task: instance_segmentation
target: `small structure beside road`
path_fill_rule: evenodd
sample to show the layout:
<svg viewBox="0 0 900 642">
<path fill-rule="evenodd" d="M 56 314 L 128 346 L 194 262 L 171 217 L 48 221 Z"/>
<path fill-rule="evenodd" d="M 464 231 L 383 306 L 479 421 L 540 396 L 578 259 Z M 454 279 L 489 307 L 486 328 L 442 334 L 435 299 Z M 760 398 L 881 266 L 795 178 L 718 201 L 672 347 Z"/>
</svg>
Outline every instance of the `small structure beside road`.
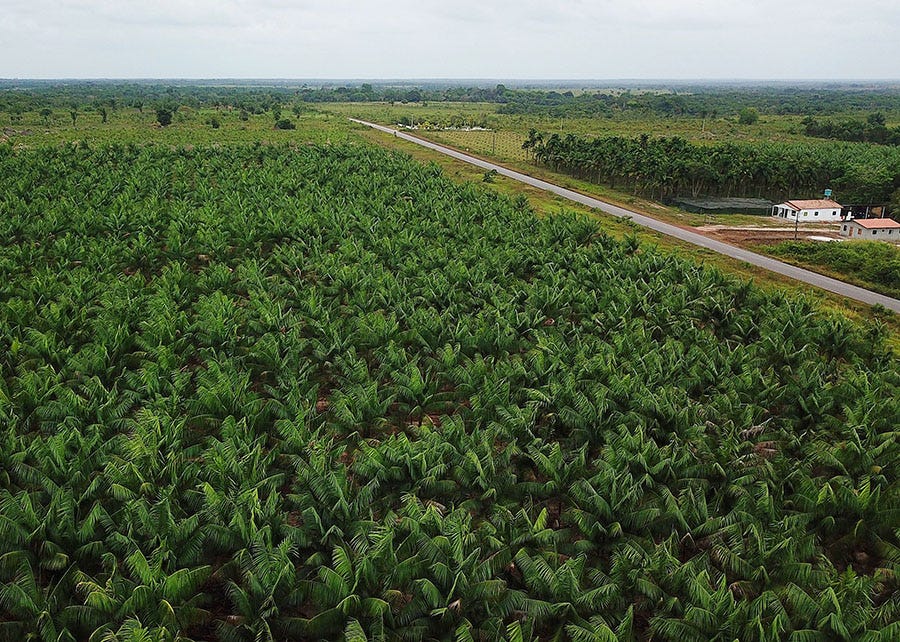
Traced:
<svg viewBox="0 0 900 642">
<path fill-rule="evenodd" d="M 757 198 L 737 198 L 733 197 L 725 198 L 703 197 L 698 198 L 690 197 L 675 197 L 671 202 L 678 207 L 689 212 L 703 214 L 754 214 L 765 215 L 769 213 L 774 204 L 769 200 Z"/>
<path fill-rule="evenodd" d="M 842 206 L 834 200 L 828 199 L 817 199 L 813 200 L 792 200 L 776 205 L 772 209 L 772 216 L 790 220 L 797 220 L 804 223 L 833 222 L 843 220 L 842 213 Z"/>
<path fill-rule="evenodd" d="M 876 240 L 892 242 L 900 242 L 900 223 L 888 218 L 871 218 L 847 221 L 841 225 L 841 235 L 846 236 L 854 240 Z"/>
</svg>

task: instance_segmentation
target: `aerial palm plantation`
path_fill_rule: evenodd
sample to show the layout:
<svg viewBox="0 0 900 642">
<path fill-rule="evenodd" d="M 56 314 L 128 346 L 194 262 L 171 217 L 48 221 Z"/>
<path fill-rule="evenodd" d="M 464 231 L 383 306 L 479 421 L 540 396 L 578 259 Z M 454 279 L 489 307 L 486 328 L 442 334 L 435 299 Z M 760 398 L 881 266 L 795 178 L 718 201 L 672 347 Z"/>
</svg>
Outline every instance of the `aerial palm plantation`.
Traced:
<svg viewBox="0 0 900 642">
<path fill-rule="evenodd" d="M 53 642 L 346 640 L 771 641 L 897 640 L 900 635 L 900 444 L 900 369 L 882 328 L 823 315 L 807 303 L 659 251 L 630 237 L 616 241 L 594 220 L 568 213 L 538 218 L 526 203 L 448 181 L 437 168 L 365 145 L 179 148 L 69 145 L 29 151 L 0 146 L 0 425 L 0 639 Z"/>
</svg>

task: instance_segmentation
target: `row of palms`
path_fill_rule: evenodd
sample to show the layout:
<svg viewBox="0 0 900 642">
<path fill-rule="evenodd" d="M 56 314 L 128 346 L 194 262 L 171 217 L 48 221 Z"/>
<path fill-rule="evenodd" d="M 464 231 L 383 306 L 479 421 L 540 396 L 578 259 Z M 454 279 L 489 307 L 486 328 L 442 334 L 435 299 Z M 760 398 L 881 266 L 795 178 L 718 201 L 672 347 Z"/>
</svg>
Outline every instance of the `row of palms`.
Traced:
<svg viewBox="0 0 900 642">
<path fill-rule="evenodd" d="M 540 220 L 523 205 L 444 180 L 439 171 L 370 147 L 173 149 L 147 147 L 63 148 L 0 153 L 3 246 L 0 252 L 0 637 L 46 640 L 523 639 L 588 640 L 888 640 L 896 636 L 898 616 L 898 370 L 881 329 L 816 315 L 808 303 L 765 291 L 628 239 L 615 242 L 592 221 L 564 214 Z"/>
<path fill-rule="evenodd" d="M 710 144 L 693 143 L 680 137 L 652 137 L 645 135 L 635 138 L 612 136 L 590 139 L 574 135 L 542 134 L 532 129 L 523 145 L 537 161 L 573 175 L 659 198 L 690 195 L 759 196 L 770 198 L 787 198 L 802 194 L 820 194 L 825 187 L 835 188 L 846 200 L 857 202 L 888 202 L 900 178 L 900 150 L 875 145 L 827 143 L 728 143 Z"/>
</svg>

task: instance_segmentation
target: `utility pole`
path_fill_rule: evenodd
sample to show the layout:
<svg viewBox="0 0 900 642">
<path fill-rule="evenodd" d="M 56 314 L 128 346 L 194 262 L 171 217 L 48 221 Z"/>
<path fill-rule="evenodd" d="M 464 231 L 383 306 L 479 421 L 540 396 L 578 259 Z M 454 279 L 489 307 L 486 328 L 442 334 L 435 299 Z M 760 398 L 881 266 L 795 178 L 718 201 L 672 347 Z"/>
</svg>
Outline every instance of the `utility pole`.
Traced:
<svg viewBox="0 0 900 642">
<path fill-rule="evenodd" d="M 799 215 L 799 211 L 795 211 L 797 212 L 794 212 L 795 218 L 795 228 L 794 241 L 798 240 L 798 233 Z"/>
</svg>

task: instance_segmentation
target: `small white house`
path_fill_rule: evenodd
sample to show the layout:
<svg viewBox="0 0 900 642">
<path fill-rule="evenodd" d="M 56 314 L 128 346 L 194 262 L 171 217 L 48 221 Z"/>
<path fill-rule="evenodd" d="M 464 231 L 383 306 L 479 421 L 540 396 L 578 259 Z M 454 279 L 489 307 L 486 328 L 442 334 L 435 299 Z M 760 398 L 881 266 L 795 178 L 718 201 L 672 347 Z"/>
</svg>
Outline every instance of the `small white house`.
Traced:
<svg viewBox="0 0 900 642">
<path fill-rule="evenodd" d="M 841 227 L 841 235 L 846 236 L 853 240 L 878 240 L 885 241 L 900 242 L 900 223 L 888 218 L 877 218 L 873 219 L 861 219 L 844 222 Z"/>
<path fill-rule="evenodd" d="M 777 217 L 806 223 L 827 222 L 841 221 L 842 205 L 830 199 L 818 199 L 816 200 L 792 200 L 773 206 L 772 215 Z"/>
</svg>

